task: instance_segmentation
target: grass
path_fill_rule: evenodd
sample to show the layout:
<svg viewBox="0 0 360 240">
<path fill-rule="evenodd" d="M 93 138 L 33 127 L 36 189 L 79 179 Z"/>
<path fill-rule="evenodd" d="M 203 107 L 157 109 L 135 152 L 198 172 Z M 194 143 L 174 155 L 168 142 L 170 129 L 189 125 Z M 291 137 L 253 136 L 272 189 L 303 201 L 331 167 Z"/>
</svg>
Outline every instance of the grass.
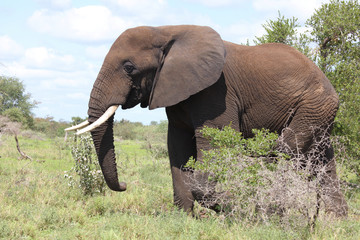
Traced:
<svg viewBox="0 0 360 240">
<path fill-rule="evenodd" d="M 314 232 L 310 232 L 305 229 L 288 229 L 276 224 L 265 225 L 260 223 L 246 224 L 239 222 L 231 222 L 209 211 L 205 218 L 197 219 L 177 210 L 172 203 L 172 185 L 168 159 L 164 158 L 156 159 L 143 148 L 144 143 L 139 141 L 116 141 L 116 152 L 118 156 L 119 179 L 127 182 L 128 188 L 126 192 L 119 193 L 106 190 L 105 195 L 83 196 L 79 189 L 69 187 L 67 181 L 64 177 L 64 171 L 70 170 L 73 165 L 69 145 L 59 138 L 55 139 L 39 138 L 19 136 L 20 147 L 25 153 L 32 157 L 34 161 L 26 160 L 18 160 L 19 155 L 13 137 L 2 135 L 0 141 L 0 239 L 360 239 L 360 222 L 359 216 L 352 212 L 347 220 L 320 220 Z M 349 201 L 350 206 L 359 206 L 359 193 Z M 195 212 L 204 211 L 198 205 Z"/>
</svg>

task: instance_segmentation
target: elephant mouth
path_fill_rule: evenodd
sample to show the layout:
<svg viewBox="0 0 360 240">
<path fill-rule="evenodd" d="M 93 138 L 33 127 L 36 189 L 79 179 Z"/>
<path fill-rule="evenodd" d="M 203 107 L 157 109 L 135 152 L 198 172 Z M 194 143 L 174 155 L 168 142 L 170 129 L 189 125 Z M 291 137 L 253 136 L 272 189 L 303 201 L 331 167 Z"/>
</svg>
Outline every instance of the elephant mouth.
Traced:
<svg viewBox="0 0 360 240">
<path fill-rule="evenodd" d="M 139 102 L 134 102 L 136 103 L 128 103 L 121 105 L 121 109 L 125 110 L 131 108 L 132 108 L 139 104 Z M 140 106 L 143 108 L 149 107 L 147 106 L 149 105 L 148 101 L 142 101 L 144 102 L 140 102 Z"/>
<path fill-rule="evenodd" d="M 143 101 L 142 103 L 141 101 L 141 105 L 140 103 L 141 108 L 147 108 L 149 106 L 149 102 L 147 101 Z"/>
<path fill-rule="evenodd" d="M 132 108 L 139 104 L 140 102 L 140 106 L 143 108 L 146 108 L 149 104 L 149 94 L 148 94 L 139 87 L 133 87 L 130 92 L 125 103 L 121 105 L 121 108 L 125 110 L 126 109 Z"/>
</svg>

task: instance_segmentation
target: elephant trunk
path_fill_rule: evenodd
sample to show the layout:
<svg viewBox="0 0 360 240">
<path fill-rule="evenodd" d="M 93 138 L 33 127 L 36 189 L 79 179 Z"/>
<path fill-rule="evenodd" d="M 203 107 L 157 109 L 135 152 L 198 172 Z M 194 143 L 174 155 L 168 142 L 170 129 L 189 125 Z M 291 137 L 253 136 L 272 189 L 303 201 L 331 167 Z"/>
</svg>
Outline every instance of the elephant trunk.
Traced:
<svg viewBox="0 0 360 240">
<path fill-rule="evenodd" d="M 118 191 L 126 191 L 126 183 L 118 181 L 118 177 L 116 164 L 116 160 L 114 148 L 113 125 L 114 115 L 112 115 L 107 121 L 100 126 L 95 129 L 91 131 L 92 138 L 94 143 L 100 166 L 106 182 L 108 186 L 111 190 Z M 89 112 L 88 110 L 89 118 L 89 122 L 92 123 L 102 116 L 105 111 L 104 111 L 96 105 L 97 101 L 92 97 L 89 103 Z"/>
</svg>

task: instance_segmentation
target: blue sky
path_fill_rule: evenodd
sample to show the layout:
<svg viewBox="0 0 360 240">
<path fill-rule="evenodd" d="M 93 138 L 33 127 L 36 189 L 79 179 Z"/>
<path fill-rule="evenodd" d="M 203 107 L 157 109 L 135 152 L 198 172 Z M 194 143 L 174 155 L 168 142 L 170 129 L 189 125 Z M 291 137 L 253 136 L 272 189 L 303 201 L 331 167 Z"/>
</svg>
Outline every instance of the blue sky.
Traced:
<svg viewBox="0 0 360 240">
<path fill-rule="evenodd" d="M 17 77 L 25 84 L 27 92 L 31 93 L 33 99 L 41 103 L 33 111 L 36 117 L 45 117 L 50 116 L 57 120 L 70 121 L 72 116 L 86 117 L 88 100 L 93 83 L 101 66 L 103 60 L 114 40 L 127 28 L 143 25 L 157 26 L 164 25 L 189 24 L 210 26 L 220 33 L 223 39 L 237 43 L 246 43 L 248 38 L 251 44 L 255 36 L 260 36 L 265 33 L 261 25 L 270 19 L 276 19 L 279 9 L 286 18 L 297 17 L 302 25 L 326 0 L 255 0 L 251 1 L 239 0 L 86 0 L 2 0 L 0 4 L 0 75 Z M 133 121 L 139 121 L 145 124 L 166 119 L 164 109 L 149 110 L 136 107 L 127 111 L 118 110 L 115 118 L 119 120 L 123 118 Z"/>
</svg>

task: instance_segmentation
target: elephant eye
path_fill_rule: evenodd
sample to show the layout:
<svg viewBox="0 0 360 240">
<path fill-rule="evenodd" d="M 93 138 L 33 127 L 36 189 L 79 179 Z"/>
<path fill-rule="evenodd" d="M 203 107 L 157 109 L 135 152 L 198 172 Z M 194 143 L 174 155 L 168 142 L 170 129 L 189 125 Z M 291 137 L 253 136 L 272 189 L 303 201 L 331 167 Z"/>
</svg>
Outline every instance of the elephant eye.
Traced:
<svg viewBox="0 0 360 240">
<path fill-rule="evenodd" d="M 130 74 L 134 71 L 135 67 L 129 62 L 125 63 L 123 67 L 126 73 Z"/>
</svg>

